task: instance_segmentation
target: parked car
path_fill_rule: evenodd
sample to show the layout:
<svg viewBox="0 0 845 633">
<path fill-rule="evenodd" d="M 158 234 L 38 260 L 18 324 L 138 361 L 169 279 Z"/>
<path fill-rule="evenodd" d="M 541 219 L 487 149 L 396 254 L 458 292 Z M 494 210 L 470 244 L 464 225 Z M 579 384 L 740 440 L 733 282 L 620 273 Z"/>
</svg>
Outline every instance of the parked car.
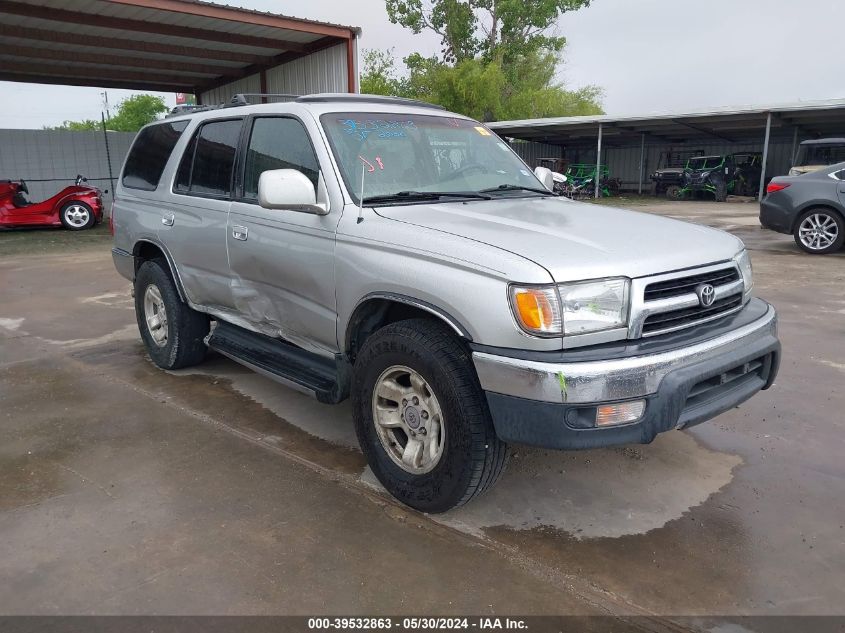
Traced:
<svg viewBox="0 0 845 633">
<path fill-rule="evenodd" d="M 762 154 L 758 152 L 746 152 L 726 155 L 701 156 L 688 159 L 683 175 L 683 186 L 678 193 L 678 198 L 703 192 L 712 194 L 717 202 L 724 202 L 728 194 L 739 195 L 756 195 L 760 182 L 762 159 Z"/>
<path fill-rule="evenodd" d="M 152 361 L 164 370 L 201 363 L 208 347 L 327 404 L 351 398 L 357 438 L 375 476 L 395 498 L 419 510 L 438 513 L 469 501 L 495 484 L 506 464 L 511 442 L 561 449 L 580 449 L 651 442 L 658 433 L 702 423 L 772 385 L 780 361 L 774 308 L 752 295 L 752 269 L 742 241 L 728 233 L 652 215 L 576 202 L 551 194 L 552 173 L 544 169 L 542 183 L 509 146 L 480 122 L 419 102 L 364 95 L 311 95 L 292 102 L 213 109 L 150 124 L 139 133 L 125 161 L 114 205 L 114 264 L 133 285 L 138 328 Z"/>
<path fill-rule="evenodd" d="M 86 184 L 87 180 L 83 176 L 77 175 L 74 186 L 68 186 L 52 197 L 39 202 L 30 202 L 27 197 L 29 191 L 25 180 L 0 180 L 0 228 L 34 227 L 41 226 L 63 226 L 70 230 L 81 230 L 90 228 L 103 220 L 102 192 L 97 188 Z"/>
<path fill-rule="evenodd" d="M 657 169 L 651 174 L 652 186 L 652 195 L 665 195 L 669 198 L 676 198 L 683 185 L 683 177 L 684 169 L 689 158 L 705 155 L 702 150 L 691 150 L 689 151 L 664 151 L 660 153 Z"/>
<path fill-rule="evenodd" d="M 827 254 L 840 250 L 845 242 L 845 161 L 837 164 L 797 176 L 781 176 L 773 178 L 767 188 L 767 194 L 761 202 L 760 219 L 762 227 L 793 236 L 797 245 L 806 252 L 813 254 Z"/>
<path fill-rule="evenodd" d="M 790 177 L 822 169 L 827 166 L 845 161 L 845 138 L 826 138 L 804 141 L 800 144 L 798 153 L 795 159 L 795 163 L 789 171 Z"/>
</svg>

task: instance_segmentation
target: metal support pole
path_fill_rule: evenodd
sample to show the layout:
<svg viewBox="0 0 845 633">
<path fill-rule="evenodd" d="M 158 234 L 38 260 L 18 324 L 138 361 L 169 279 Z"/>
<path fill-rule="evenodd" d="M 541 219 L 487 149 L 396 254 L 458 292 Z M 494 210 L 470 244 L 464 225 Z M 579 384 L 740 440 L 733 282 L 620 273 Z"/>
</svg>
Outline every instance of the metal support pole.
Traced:
<svg viewBox="0 0 845 633">
<path fill-rule="evenodd" d="M 758 197 L 758 201 L 762 201 L 763 196 L 766 188 L 765 181 L 768 155 L 772 117 L 771 111 L 767 116 L 762 162 Z"/>
<path fill-rule="evenodd" d="M 601 165 L 602 135 L 603 130 L 601 122 L 599 123 L 598 132 L 597 150 L 596 171 L 594 182 L 594 196 L 596 200 L 600 197 L 600 187 Z"/>
<path fill-rule="evenodd" d="M 113 200 L 115 195 L 113 171 L 111 162 L 109 142 L 106 126 L 105 115 L 101 113 L 101 121 L 107 160 L 110 188 L 109 192 Z"/>
<path fill-rule="evenodd" d="M 798 140 L 798 133 L 799 131 L 797 125 L 794 130 L 792 149 L 791 156 L 791 162 L 790 166 L 795 165 L 796 160 L 797 156 Z"/>
<path fill-rule="evenodd" d="M 639 173 L 638 194 L 642 195 L 643 190 L 644 170 L 645 146 L 645 133 L 641 133 L 641 147 L 640 162 Z"/>
</svg>

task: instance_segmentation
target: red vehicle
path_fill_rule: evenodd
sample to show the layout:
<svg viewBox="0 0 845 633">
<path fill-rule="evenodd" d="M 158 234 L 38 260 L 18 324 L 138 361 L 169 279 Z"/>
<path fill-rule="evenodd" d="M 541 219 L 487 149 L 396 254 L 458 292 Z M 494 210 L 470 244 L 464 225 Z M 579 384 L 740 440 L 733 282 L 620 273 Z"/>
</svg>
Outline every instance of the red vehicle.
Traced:
<svg viewBox="0 0 845 633">
<path fill-rule="evenodd" d="M 26 196 L 29 192 L 25 181 L 0 180 L 0 228 L 51 226 L 63 226 L 70 230 L 80 230 L 90 228 L 103 220 L 102 192 L 98 188 L 85 184 L 87 180 L 79 174 L 74 185 L 67 187 L 49 199 L 39 202 L 30 202 Z"/>
</svg>

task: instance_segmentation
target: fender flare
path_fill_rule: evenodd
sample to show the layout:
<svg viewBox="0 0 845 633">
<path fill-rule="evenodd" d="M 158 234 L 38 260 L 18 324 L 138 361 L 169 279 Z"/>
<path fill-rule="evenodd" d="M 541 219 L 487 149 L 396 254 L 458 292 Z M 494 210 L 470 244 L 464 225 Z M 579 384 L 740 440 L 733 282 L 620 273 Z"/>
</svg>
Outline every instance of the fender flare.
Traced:
<svg viewBox="0 0 845 633">
<path fill-rule="evenodd" d="M 167 249 L 161 242 L 154 238 L 147 237 L 137 239 L 133 246 L 132 254 L 136 262 L 136 273 L 137 271 L 139 249 L 142 244 L 150 244 L 154 246 L 162 252 L 170 270 L 171 275 L 174 280 L 179 297 L 184 302 L 190 304 L 190 302 L 185 291 L 184 286 L 172 256 Z"/>
</svg>

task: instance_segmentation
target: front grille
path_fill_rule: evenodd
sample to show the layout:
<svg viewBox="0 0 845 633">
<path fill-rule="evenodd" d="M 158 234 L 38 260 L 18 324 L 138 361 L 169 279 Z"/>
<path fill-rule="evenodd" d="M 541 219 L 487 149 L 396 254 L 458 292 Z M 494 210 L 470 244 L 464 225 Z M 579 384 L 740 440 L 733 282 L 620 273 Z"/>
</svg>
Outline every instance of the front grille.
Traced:
<svg viewBox="0 0 845 633">
<path fill-rule="evenodd" d="M 693 293 L 699 284 L 710 284 L 716 287 L 739 280 L 740 276 L 738 270 L 734 267 L 724 269 L 652 283 L 645 287 L 644 298 L 645 302 Z"/>
<path fill-rule="evenodd" d="M 723 312 L 727 312 L 741 306 L 742 302 L 742 292 L 716 300 L 712 305 L 706 308 L 698 306 L 659 313 L 648 316 L 643 323 L 642 333 L 646 334 L 689 325 L 708 318 L 716 316 Z"/>
</svg>

